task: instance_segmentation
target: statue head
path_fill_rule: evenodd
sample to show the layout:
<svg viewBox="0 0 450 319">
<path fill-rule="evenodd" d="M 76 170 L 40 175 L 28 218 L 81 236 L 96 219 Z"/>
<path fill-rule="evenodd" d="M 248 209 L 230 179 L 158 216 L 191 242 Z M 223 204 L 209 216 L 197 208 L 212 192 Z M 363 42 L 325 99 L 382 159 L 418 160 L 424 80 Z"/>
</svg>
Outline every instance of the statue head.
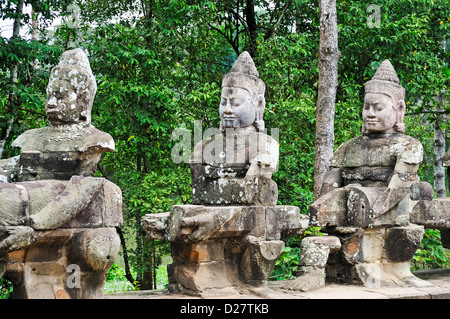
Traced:
<svg viewBox="0 0 450 319">
<path fill-rule="evenodd" d="M 222 90 L 221 101 L 219 109 L 219 113 L 221 118 L 220 128 L 223 132 L 227 128 L 239 128 L 255 126 L 258 131 L 264 130 L 264 125 L 263 116 L 265 105 L 264 90 L 265 92 L 265 85 L 263 81 L 259 79 L 259 74 L 249 53 L 245 51 L 238 58 L 231 69 L 229 73 L 225 74 L 222 81 Z"/>
<path fill-rule="evenodd" d="M 91 121 L 91 112 L 95 94 L 97 89 L 95 78 L 92 73 L 88 59 L 85 53 L 80 49 L 75 49 L 64 52 L 61 57 L 58 65 L 52 69 L 47 89 L 46 110 L 47 117 L 51 125 L 78 124 L 89 126 Z"/>
<path fill-rule="evenodd" d="M 405 95 L 405 89 L 399 83 L 398 77 L 392 65 L 389 60 L 384 60 L 379 67 L 372 79 L 365 84 L 365 93 L 363 113 L 362 114 L 364 123 L 362 129 L 362 134 L 373 133 L 389 133 L 398 132 L 402 133 L 406 130 L 403 121 L 406 106 L 404 101 Z"/>
</svg>

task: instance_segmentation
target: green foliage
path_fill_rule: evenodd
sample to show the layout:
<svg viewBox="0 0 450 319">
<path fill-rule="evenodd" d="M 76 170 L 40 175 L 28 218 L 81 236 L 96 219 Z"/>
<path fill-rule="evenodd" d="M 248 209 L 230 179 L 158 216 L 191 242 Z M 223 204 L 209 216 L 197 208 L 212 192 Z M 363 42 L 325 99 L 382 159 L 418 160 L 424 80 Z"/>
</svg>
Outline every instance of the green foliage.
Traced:
<svg viewBox="0 0 450 319">
<path fill-rule="evenodd" d="M 10 298 L 12 294 L 13 288 L 12 284 L 5 278 L 0 278 L 0 299 L 8 299 Z"/>
<path fill-rule="evenodd" d="M 445 268 L 450 266 L 450 253 L 442 247 L 441 239 L 439 230 L 426 229 L 425 232 L 424 237 L 421 244 L 412 260 L 411 267 L 414 270 L 426 269 Z"/>
<path fill-rule="evenodd" d="M 285 240 L 286 245 L 281 255 L 276 262 L 275 266 L 270 276 L 269 280 L 287 280 L 294 279 L 298 270 L 299 262 L 299 256 L 301 252 L 301 243 L 302 239 L 308 236 L 320 236 L 324 235 L 320 231 L 320 227 L 309 227 L 302 235 L 298 236 L 293 236 L 286 239 Z"/>
<path fill-rule="evenodd" d="M 278 129 L 280 148 L 279 171 L 273 176 L 279 187 L 279 204 L 298 206 L 304 214 L 313 200 L 315 137 L 315 112 L 318 77 L 319 22 L 318 1 L 294 1 L 289 2 L 254 0 L 256 25 L 252 26 L 246 14 L 246 1 L 130 1 L 80 1 L 33 1 L 41 23 L 46 26 L 56 17 L 62 17 L 65 22 L 53 32 L 42 31 L 38 40 L 0 38 L 0 140 L 7 138 L 3 158 L 18 154 L 9 144 L 24 130 L 47 125 L 44 113 L 45 91 L 50 71 L 64 50 L 79 46 L 87 51 L 98 86 L 92 117 L 94 126 L 111 134 L 116 142 L 116 152 L 103 155 L 97 175 L 107 178 L 119 186 L 123 193 L 124 230 L 135 278 L 157 268 L 169 250 L 167 243 L 147 242 L 143 235 L 139 220 L 146 214 L 170 211 L 171 205 L 191 203 L 190 167 L 185 163 L 175 164 L 170 157 L 175 142 L 170 138 L 173 130 L 183 127 L 193 133 L 194 121 L 201 120 L 203 130 L 219 125 L 218 111 L 222 76 L 228 72 L 238 53 L 248 49 L 252 54 L 261 78 L 266 84 L 266 108 L 264 118 L 269 135 Z M 444 37 L 448 37 L 449 8 L 446 0 L 409 0 L 400 2 L 392 0 L 362 1 L 338 1 L 339 47 L 341 52 L 335 121 L 335 147 L 359 134 L 364 86 L 384 59 L 391 60 L 407 92 L 407 133 L 422 141 L 425 151 L 424 162 L 419 171 L 421 179 L 432 183 L 433 145 L 433 131 L 429 125 L 435 120 L 436 95 L 448 85 L 449 73 L 448 69 L 449 51 L 444 51 L 442 44 Z M 286 240 L 286 248 L 274 272 L 275 279 L 290 278 L 295 275 L 301 237 Z M 369 4 L 379 5 L 381 15 L 380 28 L 370 28 L 367 24 Z M 73 3 L 80 7 L 79 24 L 68 25 L 68 4 Z M 0 18 L 14 17 L 15 1 L 2 0 Z M 439 248 L 432 249 L 421 261 L 444 265 L 437 256 Z M 12 65 L 18 65 L 18 83 L 10 83 Z M 429 247 L 437 247 L 437 243 L 426 237 L 421 254 Z M 30 23 L 30 15 L 24 14 L 21 21 L 25 24 Z M 10 118 L 13 122 L 11 134 L 7 136 Z M 116 268 L 117 277 L 123 274 Z"/>
</svg>

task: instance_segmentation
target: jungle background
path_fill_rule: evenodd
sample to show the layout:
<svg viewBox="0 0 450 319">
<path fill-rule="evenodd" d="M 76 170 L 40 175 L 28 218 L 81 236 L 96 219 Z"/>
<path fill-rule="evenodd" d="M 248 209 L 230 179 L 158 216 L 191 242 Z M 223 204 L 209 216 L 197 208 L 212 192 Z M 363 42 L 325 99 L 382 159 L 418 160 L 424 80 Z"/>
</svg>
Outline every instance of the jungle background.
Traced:
<svg viewBox="0 0 450 319">
<path fill-rule="evenodd" d="M 245 50 L 250 53 L 267 88 L 265 118 L 266 128 L 279 128 L 280 164 L 274 179 L 279 187 L 279 204 L 298 206 L 304 214 L 313 200 L 315 137 L 315 116 L 318 74 L 319 24 L 318 1 L 244 0 L 111 0 L 107 1 L 77 0 L 70 1 L 0 0 L 0 147 L 1 159 L 18 155 L 18 150 L 11 148 L 12 141 L 25 130 L 48 125 L 44 111 L 47 85 L 50 71 L 64 50 L 79 47 L 87 52 L 97 81 L 98 89 L 93 108 L 92 125 L 113 135 L 117 151 L 103 155 L 96 175 L 108 179 L 122 188 L 124 223 L 118 231 L 122 238 L 122 250 L 108 277 L 107 291 L 165 288 L 165 266 L 171 259 L 168 243 L 146 240 L 139 222 L 144 215 L 169 211 L 172 205 L 190 203 L 191 191 L 189 164 L 172 162 L 171 151 L 178 140 L 171 137 L 174 130 L 181 128 L 194 132 L 194 121 L 201 121 L 203 131 L 219 124 L 218 110 L 222 76 L 229 71 L 238 54 Z M 435 166 L 435 136 L 440 133 L 448 147 L 447 131 L 449 63 L 449 40 L 450 7 L 447 0 L 396 0 L 338 1 L 337 6 L 340 56 L 338 72 L 339 83 L 335 109 L 335 147 L 360 133 L 364 86 L 384 59 L 391 60 L 406 91 L 407 114 L 405 120 L 408 134 L 420 140 L 426 153 L 418 174 L 433 186 Z M 441 246 L 439 230 L 428 230 L 413 260 L 412 269 L 449 267 L 449 253 Z M 301 236 L 286 238 L 286 247 L 275 268 L 270 280 L 295 278 Z M 7 298 L 12 286 L 2 278 L 0 295 Z M 303 236 L 320 234 L 319 229 L 310 228 Z"/>
</svg>

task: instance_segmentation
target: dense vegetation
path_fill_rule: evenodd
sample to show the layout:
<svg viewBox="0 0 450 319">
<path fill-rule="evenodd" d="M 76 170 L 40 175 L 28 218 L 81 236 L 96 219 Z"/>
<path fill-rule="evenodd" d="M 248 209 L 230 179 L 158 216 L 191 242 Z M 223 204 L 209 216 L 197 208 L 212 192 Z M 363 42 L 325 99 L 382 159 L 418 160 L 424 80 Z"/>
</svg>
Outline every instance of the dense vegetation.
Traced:
<svg viewBox="0 0 450 319">
<path fill-rule="evenodd" d="M 65 1 L 1 0 L 0 19 L 20 18 L 23 31 L 33 25 L 36 31 L 32 36 L 0 37 L 0 142 L 4 142 L 3 159 L 18 154 L 9 144 L 26 129 L 47 125 L 44 112 L 45 92 L 50 70 L 56 64 L 61 53 L 68 48 L 81 47 L 88 53 L 98 84 L 98 90 L 93 109 L 93 125 L 114 136 L 117 152 L 105 155 L 99 166 L 98 175 L 108 178 L 122 189 L 124 201 L 124 224 L 120 231 L 125 239 L 123 249 L 126 262 L 133 269 L 123 275 L 140 288 L 148 289 L 157 286 L 154 271 L 169 252 L 167 243 L 145 241 L 140 225 L 140 218 L 145 214 L 168 211 L 172 205 L 189 203 L 191 194 L 189 164 L 172 162 L 171 152 L 178 139 L 172 139 L 172 132 L 179 127 L 187 129 L 193 138 L 194 121 L 201 121 L 203 131 L 219 124 L 218 108 L 222 75 L 227 72 L 239 53 L 245 50 L 250 52 L 267 87 L 265 119 L 267 128 L 279 128 L 280 150 L 280 167 L 274 178 L 280 187 L 279 202 L 288 205 L 298 205 L 304 214 L 313 198 L 315 111 L 318 75 L 319 17 L 317 1 L 288 0 L 225 0 L 219 1 L 195 0 L 113 0 L 105 1 L 81 0 Z M 420 172 L 420 178 L 433 184 L 433 122 L 442 119 L 436 111 L 448 112 L 437 97 L 448 94 L 449 68 L 448 37 L 450 10 L 447 0 L 372 0 L 368 1 L 337 1 L 339 32 L 340 61 L 335 124 L 336 146 L 359 133 L 364 85 L 384 59 L 390 59 L 406 89 L 407 117 L 407 133 L 419 139 L 424 145 L 426 153 Z M 415 268 L 448 266 L 448 259 L 439 241 L 439 231 L 429 230 L 412 264 Z M 291 278 L 295 273 L 300 238 L 291 238 L 274 272 L 274 279 Z M 17 17 L 17 3 L 32 6 L 34 15 L 24 12 Z M 10 77 L 15 67 L 17 71 L 17 80 Z M 59 19 L 62 23 L 56 27 L 49 27 Z M 316 233 L 318 229 L 310 229 L 307 234 Z"/>
</svg>

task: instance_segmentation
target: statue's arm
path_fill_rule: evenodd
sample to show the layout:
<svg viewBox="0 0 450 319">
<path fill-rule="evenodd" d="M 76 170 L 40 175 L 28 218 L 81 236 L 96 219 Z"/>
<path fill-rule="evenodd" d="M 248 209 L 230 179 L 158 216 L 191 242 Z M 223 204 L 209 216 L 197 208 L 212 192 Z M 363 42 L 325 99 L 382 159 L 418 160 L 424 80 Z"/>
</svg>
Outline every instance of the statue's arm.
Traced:
<svg viewBox="0 0 450 319">
<path fill-rule="evenodd" d="M 335 189 L 343 187 L 342 171 L 341 168 L 335 167 L 333 167 L 325 174 L 320 193 L 319 197 L 324 195 L 329 192 L 334 190 Z"/>
<path fill-rule="evenodd" d="M 15 180 L 16 175 L 18 170 L 18 167 L 19 155 L 14 157 L 6 159 L 1 159 L 0 162 L 0 183 L 9 183 Z"/>
<path fill-rule="evenodd" d="M 374 214 L 374 219 L 388 212 L 392 209 L 406 196 L 410 196 L 410 192 L 409 190 L 413 184 L 419 181 L 417 170 L 420 164 L 414 164 L 402 162 L 398 162 L 395 167 L 393 175 L 391 178 L 388 186 L 375 201 L 372 207 Z"/>
<path fill-rule="evenodd" d="M 278 167 L 279 151 L 279 146 L 277 141 L 270 136 L 263 134 L 257 135 L 258 139 L 257 141 L 253 141 L 257 144 L 258 150 L 256 156 L 250 159 L 250 166 L 246 174 L 246 178 L 262 177 L 266 177 L 267 179 L 271 179 L 273 174 L 277 171 Z"/>
<path fill-rule="evenodd" d="M 73 176 L 69 181 L 65 190 L 44 207 L 39 213 L 35 214 L 30 217 L 31 223 L 31 227 L 36 230 L 44 230 L 57 229 L 76 217 L 80 213 L 86 209 L 103 186 L 105 180 L 103 179 L 88 177 Z"/>
</svg>

